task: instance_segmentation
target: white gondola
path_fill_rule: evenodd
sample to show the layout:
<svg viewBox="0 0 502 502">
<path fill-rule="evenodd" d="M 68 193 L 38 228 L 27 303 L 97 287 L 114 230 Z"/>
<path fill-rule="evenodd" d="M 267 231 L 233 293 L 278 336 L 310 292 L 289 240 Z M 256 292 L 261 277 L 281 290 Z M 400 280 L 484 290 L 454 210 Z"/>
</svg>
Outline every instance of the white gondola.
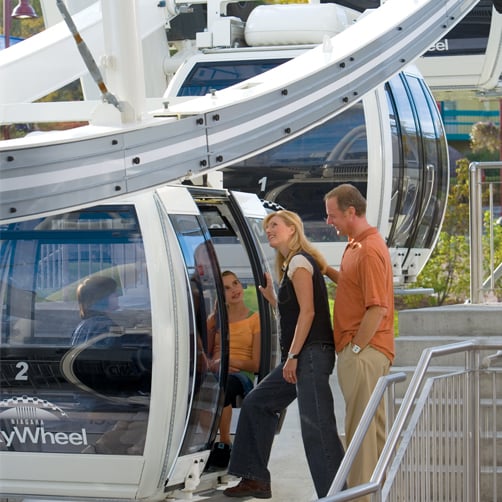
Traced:
<svg viewBox="0 0 502 502">
<path fill-rule="evenodd" d="M 211 335 L 205 322 L 216 304 L 225 304 L 220 275 L 222 269 L 234 270 L 247 287 L 250 306 L 259 311 L 261 322 L 261 366 L 258 379 L 265 375 L 276 362 L 277 327 L 275 318 L 255 287 L 270 270 L 261 222 L 266 212 L 256 196 L 220 190 L 167 186 L 87 208 L 18 222 L 3 227 L 0 260 L 2 288 L 0 447 L 2 459 L 1 494 L 51 495 L 140 499 L 158 498 L 165 492 L 198 485 L 206 465 L 209 449 L 216 436 L 225 373 L 213 374 L 205 364 L 211 355 Z M 118 285 L 119 309 L 108 314 L 114 326 L 82 342 L 72 343 L 72 336 L 80 321 L 75 289 L 84 278 L 111 277 Z M 224 309 L 217 309 L 223 341 L 228 339 Z M 229 352 L 224 342 L 222 358 Z"/>
<path fill-rule="evenodd" d="M 481 95 L 500 95 L 500 79 L 502 71 L 502 5 L 500 1 L 481 0 L 475 8 L 452 30 L 436 43 L 417 61 L 417 65 L 435 94 L 446 96 L 448 91 L 465 92 Z"/>
</svg>

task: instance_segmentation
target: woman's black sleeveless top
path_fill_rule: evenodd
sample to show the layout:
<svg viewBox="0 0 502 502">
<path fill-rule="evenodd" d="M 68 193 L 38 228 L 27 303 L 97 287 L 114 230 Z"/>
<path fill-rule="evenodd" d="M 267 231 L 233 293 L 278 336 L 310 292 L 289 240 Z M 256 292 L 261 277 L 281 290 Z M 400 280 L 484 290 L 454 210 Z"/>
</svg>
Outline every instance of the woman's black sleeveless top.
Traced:
<svg viewBox="0 0 502 502">
<path fill-rule="evenodd" d="M 302 252 L 301 254 L 306 257 L 313 267 L 313 273 L 312 278 L 313 282 L 314 302 L 315 315 L 307 338 L 304 345 L 305 346 L 312 344 L 334 344 L 333 333 L 330 316 L 328 298 L 326 286 L 323 276 L 315 260 L 310 254 Z M 282 361 L 286 360 L 293 338 L 300 310 L 299 306 L 292 283 L 288 276 L 288 270 L 286 269 L 278 291 L 278 306 L 280 317 L 280 326 L 281 330 L 280 341 Z"/>
</svg>

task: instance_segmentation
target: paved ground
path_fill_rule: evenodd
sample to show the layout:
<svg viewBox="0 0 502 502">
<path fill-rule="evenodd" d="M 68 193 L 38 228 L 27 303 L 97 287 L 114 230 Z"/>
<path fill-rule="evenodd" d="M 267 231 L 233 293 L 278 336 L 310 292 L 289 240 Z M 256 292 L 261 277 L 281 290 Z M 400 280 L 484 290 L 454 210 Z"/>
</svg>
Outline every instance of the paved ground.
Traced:
<svg viewBox="0 0 502 502">
<path fill-rule="evenodd" d="M 272 477 L 272 502 L 309 502 L 317 499 L 306 460 L 301 437 L 299 419 L 296 400 L 288 409 L 281 433 L 276 436 L 271 454 L 271 459 L 269 465 Z M 335 402 L 335 410 L 339 432 L 342 436 L 344 429 L 344 402 L 335 377 L 331 376 L 331 380 Z M 227 502 L 240 499 L 231 499 L 222 495 L 210 497 L 212 502 Z M 260 500 L 252 498 L 247 501 L 255 501 Z"/>
</svg>

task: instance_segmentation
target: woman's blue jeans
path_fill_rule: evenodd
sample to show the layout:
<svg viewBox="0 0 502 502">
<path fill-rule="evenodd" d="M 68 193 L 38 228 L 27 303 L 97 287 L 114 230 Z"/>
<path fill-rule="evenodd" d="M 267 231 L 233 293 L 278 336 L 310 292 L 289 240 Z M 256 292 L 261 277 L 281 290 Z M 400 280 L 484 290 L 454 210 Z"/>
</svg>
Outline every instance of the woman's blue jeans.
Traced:
<svg viewBox="0 0 502 502">
<path fill-rule="evenodd" d="M 283 362 L 270 372 L 244 399 L 240 414 L 228 472 L 233 475 L 261 481 L 270 482 L 270 473 L 267 467 L 280 413 L 297 397 L 300 416 L 302 438 L 310 471 L 319 498 L 326 495 L 343 458 L 344 450 L 337 431 L 333 397 L 329 381 L 335 362 L 334 346 L 327 344 L 314 344 L 303 347 L 298 360 L 297 385 L 286 382 L 283 377 Z"/>
</svg>

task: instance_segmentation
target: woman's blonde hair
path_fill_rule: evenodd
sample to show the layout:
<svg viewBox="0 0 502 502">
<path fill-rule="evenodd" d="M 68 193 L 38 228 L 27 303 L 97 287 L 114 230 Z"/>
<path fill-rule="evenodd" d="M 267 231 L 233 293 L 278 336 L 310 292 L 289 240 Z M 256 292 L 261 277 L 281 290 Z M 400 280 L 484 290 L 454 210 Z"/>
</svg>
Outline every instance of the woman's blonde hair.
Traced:
<svg viewBox="0 0 502 502">
<path fill-rule="evenodd" d="M 303 223 L 301 219 L 297 213 L 287 210 L 280 210 L 269 214 L 263 220 L 263 228 L 265 229 L 269 222 L 274 217 L 280 217 L 288 227 L 294 227 L 295 231 L 292 236 L 289 243 L 289 251 L 288 256 L 284 257 L 280 252 L 276 252 L 276 258 L 275 265 L 278 278 L 281 281 L 288 263 L 292 256 L 301 252 L 305 252 L 309 254 L 314 258 L 322 273 L 325 273 L 328 266 L 326 259 L 310 242 L 305 235 Z"/>
</svg>

